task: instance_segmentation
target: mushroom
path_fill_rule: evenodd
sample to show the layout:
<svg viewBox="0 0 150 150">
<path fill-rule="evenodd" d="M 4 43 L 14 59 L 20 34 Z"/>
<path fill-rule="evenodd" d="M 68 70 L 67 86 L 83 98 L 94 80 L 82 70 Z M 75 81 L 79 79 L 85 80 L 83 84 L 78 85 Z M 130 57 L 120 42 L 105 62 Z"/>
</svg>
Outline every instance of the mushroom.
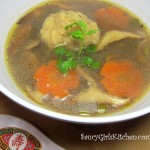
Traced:
<svg viewBox="0 0 150 150">
<path fill-rule="evenodd" d="M 40 92 L 36 90 L 32 90 L 29 86 L 26 86 L 25 88 L 30 97 L 35 101 L 40 104 L 44 103 L 43 102 L 43 100 L 44 94 L 43 94 Z"/>
<path fill-rule="evenodd" d="M 89 88 L 84 91 L 83 91 L 77 95 L 74 99 L 75 101 L 80 102 L 78 101 L 83 102 L 90 102 L 90 103 L 94 102 L 103 103 L 107 103 L 112 104 L 113 107 L 116 107 L 128 104 L 130 101 L 131 100 L 122 98 L 114 96 L 113 96 L 104 92 L 99 88 L 98 87 L 94 87 L 90 86 Z"/>
<path fill-rule="evenodd" d="M 111 95 L 105 92 L 97 86 L 97 84 L 92 77 L 89 76 L 88 73 L 87 73 L 80 67 L 78 67 L 77 70 L 81 76 L 82 76 L 87 80 L 89 84 L 89 88 L 84 90 L 85 91 L 80 92 L 73 100 L 77 102 L 88 102 L 93 103 L 91 102 L 104 103 L 108 103 L 112 105 L 113 107 L 117 107 L 128 104 L 130 101 L 130 99 L 128 98 L 126 99 Z"/>
<path fill-rule="evenodd" d="M 122 31 L 113 30 L 106 32 L 106 34 L 101 38 L 100 42 L 97 47 L 98 51 L 100 51 L 106 47 L 107 45 L 117 41 L 119 41 L 126 38 L 143 39 L 141 38 L 144 38 L 139 35 L 133 33 Z"/>
<path fill-rule="evenodd" d="M 29 41 L 25 47 L 25 49 L 30 50 L 35 47 L 39 45 L 40 41 L 39 39 L 33 39 Z"/>
</svg>

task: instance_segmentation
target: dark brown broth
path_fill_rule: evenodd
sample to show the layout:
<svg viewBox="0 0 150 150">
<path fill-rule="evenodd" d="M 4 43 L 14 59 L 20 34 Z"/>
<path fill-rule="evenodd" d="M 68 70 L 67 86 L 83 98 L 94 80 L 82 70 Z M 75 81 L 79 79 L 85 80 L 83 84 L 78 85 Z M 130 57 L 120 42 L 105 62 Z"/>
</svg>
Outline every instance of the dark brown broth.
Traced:
<svg viewBox="0 0 150 150">
<path fill-rule="evenodd" d="M 103 2 L 88 0 L 85 2 L 82 0 L 73 1 L 67 0 L 66 1 L 50 2 L 46 4 L 41 6 L 41 5 L 36 8 L 27 14 L 26 14 L 15 24 L 16 28 L 13 32 L 11 37 L 9 38 L 9 42 L 7 50 L 7 60 L 9 69 L 12 76 L 16 83 L 17 83 L 24 93 L 27 93 L 28 96 L 31 97 L 27 91 L 25 86 L 29 86 L 33 90 L 35 90 L 35 81 L 33 78 L 36 68 L 44 64 L 48 64 L 50 60 L 54 58 L 53 54 L 50 52 L 48 47 L 42 42 L 40 40 L 39 33 L 41 28 L 44 21 L 50 14 L 55 13 L 62 9 L 78 11 L 83 13 L 93 20 L 95 20 L 93 16 L 93 12 L 99 9 L 107 6 L 112 4 L 107 4 Z M 105 49 L 94 56 L 98 60 L 102 61 L 102 65 L 106 63 L 106 58 L 113 55 L 120 59 L 128 59 L 135 63 L 135 64 L 141 71 L 147 82 L 145 86 L 145 91 L 149 85 L 150 79 L 149 74 L 150 70 L 147 63 L 146 65 L 140 64 L 135 56 L 137 52 L 138 44 L 142 41 L 138 40 L 134 40 L 126 39 L 127 40 L 122 40 L 109 45 Z M 49 98 L 44 101 L 43 105 L 54 111 L 58 111 L 58 112 L 76 115 L 80 114 L 79 113 L 79 107 L 87 105 L 90 105 L 86 107 L 95 107 L 95 104 L 89 104 L 85 103 L 77 105 L 70 100 L 64 101 L 55 100 L 51 100 L 51 98 Z M 130 17 L 131 23 L 127 31 L 135 33 L 141 31 L 145 34 L 147 34 L 145 29 L 143 27 L 142 23 L 135 17 L 128 13 L 126 14 Z M 22 33 L 22 40 L 15 35 L 19 34 L 18 31 L 18 27 L 25 28 L 27 26 L 31 26 L 31 31 L 26 33 Z M 99 70 L 94 71 L 92 70 L 87 70 L 92 77 L 93 77 L 98 83 L 100 79 L 99 74 Z M 29 50 L 26 49 L 29 42 L 34 40 L 40 41 L 37 45 Z M 120 108 L 115 109 L 108 105 L 107 106 L 107 114 L 113 112 L 118 111 Z M 88 85 L 83 81 L 83 83 L 78 91 L 86 89 Z M 92 116 L 97 115 L 102 115 L 95 112 L 90 113 Z M 63 4 L 66 8 L 61 8 L 59 4 Z M 101 27 L 102 34 L 105 33 Z M 77 91 L 73 91 L 76 93 Z"/>
</svg>

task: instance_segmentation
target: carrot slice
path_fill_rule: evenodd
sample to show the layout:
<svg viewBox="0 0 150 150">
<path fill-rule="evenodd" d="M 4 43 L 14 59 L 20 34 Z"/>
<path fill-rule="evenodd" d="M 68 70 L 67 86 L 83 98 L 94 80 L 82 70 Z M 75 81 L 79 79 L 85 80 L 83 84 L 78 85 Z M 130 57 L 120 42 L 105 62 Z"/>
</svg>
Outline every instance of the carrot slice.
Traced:
<svg viewBox="0 0 150 150">
<path fill-rule="evenodd" d="M 112 7 L 102 8 L 98 10 L 94 13 L 94 17 L 95 17 L 100 27 L 104 30 L 110 30 L 121 29 L 119 30 L 127 29 L 127 28 L 129 24 L 129 19 L 127 15 L 125 15 L 125 13 L 121 10 L 117 8 L 110 6 Z"/>
<path fill-rule="evenodd" d="M 100 74 L 105 77 L 100 81 L 107 91 L 114 95 L 116 95 L 120 97 L 123 97 L 133 99 L 137 98 L 141 93 L 143 90 L 144 80 L 142 75 L 140 71 L 136 68 L 134 66 L 130 61 L 125 60 L 123 61 L 112 61 L 105 64 L 102 69 L 100 73 Z"/>
<path fill-rule="evenodd" d="M 74 70 L 68 71 L 70 72 L 66 75 L 63 75 L 57 68 L 56 66 L 57 62 L 55 59 L 48 64 L 48 66 L 44 65 L 38 68 L 34 76 L 34 77 L 36 80 L 36 86 L 38 90 L 44 94 L 52 94 L 54 96 L 62 98 L 68 95 L 69 95 L 69 91 L 75 89 L 79 86 L 79 79 L 76 71 Z"/>
</svg>

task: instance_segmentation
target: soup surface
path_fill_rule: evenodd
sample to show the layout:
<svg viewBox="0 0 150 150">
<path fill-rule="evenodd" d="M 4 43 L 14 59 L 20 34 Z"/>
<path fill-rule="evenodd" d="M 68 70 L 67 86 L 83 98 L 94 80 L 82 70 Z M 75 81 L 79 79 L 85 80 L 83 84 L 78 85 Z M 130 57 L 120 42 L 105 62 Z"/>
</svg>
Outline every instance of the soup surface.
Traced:
<svg viewBox="0 0 150 150">
<path fill-rule="evenodd" d="M 65 0 L 63 1 L 48 1 L 35 7 L 20 18 L 13 26 L 8 37 L 6 49 L 6 61 L 10 74 L 19 87 L 30 99 L 51 110 L 67 114 L 75 115 L 94 116 L 108 114 L 116 112 L 133 104 L 144 96 L 148 91 L 150 80 L 150 40 L 148 31 L 146 27 L 138 18 L 128 11 L 113 4 L 94 0 L 88 0 L 85 2 L 81 0 L 71 1 L 73 0 Z"/>
</svg>

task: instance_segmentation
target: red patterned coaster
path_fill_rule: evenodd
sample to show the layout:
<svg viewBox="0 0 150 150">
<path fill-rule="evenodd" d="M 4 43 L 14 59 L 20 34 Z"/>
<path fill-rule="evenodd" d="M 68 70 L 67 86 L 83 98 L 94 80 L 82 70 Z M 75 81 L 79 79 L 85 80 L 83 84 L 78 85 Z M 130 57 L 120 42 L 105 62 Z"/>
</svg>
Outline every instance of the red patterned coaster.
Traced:
<svg viewBox="0 0 150 150">
<path fill-rule="evenodd" d="M 22 130 L 18 128 L 2 128 L 4 129 L 0 129 L 0 148 L 3 150 L 9 150 L 9 147 L 12 150 L 41 150 L 42 148 L 42 146 L 39 140 L 30 133 L 26 131 Z"/>
</svg>

